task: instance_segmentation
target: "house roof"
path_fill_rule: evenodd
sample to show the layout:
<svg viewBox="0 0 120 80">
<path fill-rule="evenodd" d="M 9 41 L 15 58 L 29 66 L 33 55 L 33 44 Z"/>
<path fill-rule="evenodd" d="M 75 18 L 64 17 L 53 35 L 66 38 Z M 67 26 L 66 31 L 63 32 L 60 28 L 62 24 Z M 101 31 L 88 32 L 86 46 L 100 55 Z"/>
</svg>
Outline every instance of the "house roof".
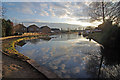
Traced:
<svg viewBox="0 0 120 80">
<path fill-rule="evenodd" d="M 21 27 L 19 26 L 26 28 L 23 24 L 18 24 L 14 26 L 14 28 L 17 27 Z"/>
<path fill-rule="evenodd" d="M 50 28 L 47 26 L 43 26 L 39 28 L 42 29 L 46 27 L 46 28 Z"/>
<path fill-rule="evenodd" d="M 39 27 L 33 24 L 33 25 L 28 26 L 28 28 L 33 27 L 39 28 Z"/>
</svg>

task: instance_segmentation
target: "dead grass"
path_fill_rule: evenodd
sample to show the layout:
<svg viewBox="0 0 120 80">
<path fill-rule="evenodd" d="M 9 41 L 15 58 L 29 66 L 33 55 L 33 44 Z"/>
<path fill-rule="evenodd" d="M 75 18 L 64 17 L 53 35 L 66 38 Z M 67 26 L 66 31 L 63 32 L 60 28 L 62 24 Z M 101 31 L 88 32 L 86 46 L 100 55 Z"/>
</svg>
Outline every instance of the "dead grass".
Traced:
<svg viewBox="0 0 120 80">
<path fill-rule="evenodd" d="M 28 37 L 20 38 L 16 38 L 5 40 L 2 42 L 2 52 L 5 54 L 14 58 L 16 58 L 24 61 L 29 60 L 29 57 L 25 56 L 17 51 L 15 48 L 15 45 L 19 42 L 23 40 L 37 39 L 38 38 L 42 36 L 30 36 Z M 41 37 L 45 37 L 47 36 L 43 36 Z"/>
</svg>

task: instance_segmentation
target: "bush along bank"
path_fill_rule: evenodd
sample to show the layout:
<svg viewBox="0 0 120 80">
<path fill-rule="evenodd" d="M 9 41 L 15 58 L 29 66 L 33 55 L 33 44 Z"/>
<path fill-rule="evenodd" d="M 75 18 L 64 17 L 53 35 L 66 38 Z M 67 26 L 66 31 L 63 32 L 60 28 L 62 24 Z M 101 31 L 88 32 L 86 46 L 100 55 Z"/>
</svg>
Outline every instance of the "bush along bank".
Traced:
<svg viewBox="0 0 120 80">
<path fill-rule="evenodd" d="M 87 37 L 91 38 L 102 45 L 104 48 L 101 47 L 101 54 L 104 56 L 105 62 L 103 63 L 111 65 L 112 64 L 120 64 L 120 54 L 119 56 L 120 50 L 119 52 L 120 46 L 120 27 L 117 25 L 113 25 L 111 21 L 110 23 L 108 20 L 108 22 L 101 24 L 100 28 L 102 29 L 102 32 L 98 33 L 93 33 L 89 34 L 89 36 Z"/>
<path fill-rule="evenodd" d="M 106 22 L 102 24 L 99 26 L 98 27 L 102 29 L 102 32 L 97 33 L 97 32 L 89 34 L 88 38 L 92 38 L 93 39 L 105 47 L 105 46 L 113 48 L 113 47 L 117 47 L 119 46 L 116 46 L 120 44 L 119 40 L 120 42 L 120 27 L 117 25 L 112 25 L 112 22 L 110 21 L 106 21 Z"/>
</svg>

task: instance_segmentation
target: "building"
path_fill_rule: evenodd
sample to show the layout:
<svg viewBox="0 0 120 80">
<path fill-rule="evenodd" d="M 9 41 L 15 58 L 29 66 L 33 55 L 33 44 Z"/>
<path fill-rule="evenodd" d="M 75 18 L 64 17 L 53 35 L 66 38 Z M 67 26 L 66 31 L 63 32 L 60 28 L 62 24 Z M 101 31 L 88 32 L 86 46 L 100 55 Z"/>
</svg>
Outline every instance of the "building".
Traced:
<svg viewBox="0 0 120 80">
<path fill-rule="evenodd" d="M 43 26 L 40 28 L 40 32 L 45 33 L 51 33 L 51 29 L 47 26 Z"/>
<path fill-rule="evenodd" d="M 61 32 L 60 29 L 56 28 L 51 28 L 51 32 L 56 33 L 60 33 Z"/>
<path fill-rule="evenodd" d="M 22 24 L 17 24 L 19 25 L 13 26 L 13 33 L 16 34 L 22 34 L 27 32 L 27 28 Z"/>
<path fill-rule="evenodd" d="M 40 28 L 38 26 L 34 25 L 30 25 L 27 29 L 27 32 L 33 33 L 36 32 L 40 32 Z"/>
</svg>

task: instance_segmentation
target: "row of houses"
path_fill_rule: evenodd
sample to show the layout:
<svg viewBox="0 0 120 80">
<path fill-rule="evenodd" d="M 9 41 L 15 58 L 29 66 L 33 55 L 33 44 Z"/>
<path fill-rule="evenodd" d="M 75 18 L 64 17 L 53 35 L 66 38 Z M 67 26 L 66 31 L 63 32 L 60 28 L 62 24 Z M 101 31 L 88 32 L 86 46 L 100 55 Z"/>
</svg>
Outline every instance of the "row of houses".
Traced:
<svg viewBox="0 0 120 80">
<path fill-rule="evenodd" d="M 102 32 L 102 30 L 100 28 L 96 27 L 93 29 L 85 29 L 84 32 L 85 33 L 87 34 L 97 32 Z"/>
<path fill-rule="evenodd" d="M 23 24 L 19 24 L 13 27 L 14 34 L 18 34 L 29 33 L 41 33 L 39 32 L 44 33 L 60 33 L 60 29 L 55 28 L 51 28 L 47 26 L 45 26 L 39 27 L 35 25 L 31 25 L 27 27 L 26 28 Z"/>
<path fill-rule="evenodd" d="M 79 35 L 84 34 L 82 35 L 87 36 L 91 33 L 97 33 L 102 32 L 102 29 L 98 28 L 100 27 L 97 27 L 93 28 L 86 28 L 86 29 L 79 32 Z"/>
</svg>

